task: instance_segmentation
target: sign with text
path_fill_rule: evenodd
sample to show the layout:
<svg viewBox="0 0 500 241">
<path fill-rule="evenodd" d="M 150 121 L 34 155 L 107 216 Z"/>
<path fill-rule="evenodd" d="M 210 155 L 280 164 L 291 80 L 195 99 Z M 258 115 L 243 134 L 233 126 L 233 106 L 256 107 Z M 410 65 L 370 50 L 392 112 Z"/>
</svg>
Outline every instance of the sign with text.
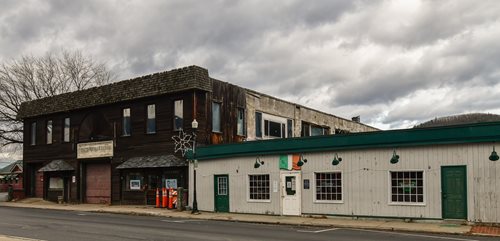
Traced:
<svg viewBox="0 0 500 241">
<path fill-rule="evenodd" d="M 77 158 L 79 159 L 92 158 L 109 157 L 113 157 L 113 141 L 101 141 L 101 142 L 79 143 L 77 146 Z"/>
</svg>

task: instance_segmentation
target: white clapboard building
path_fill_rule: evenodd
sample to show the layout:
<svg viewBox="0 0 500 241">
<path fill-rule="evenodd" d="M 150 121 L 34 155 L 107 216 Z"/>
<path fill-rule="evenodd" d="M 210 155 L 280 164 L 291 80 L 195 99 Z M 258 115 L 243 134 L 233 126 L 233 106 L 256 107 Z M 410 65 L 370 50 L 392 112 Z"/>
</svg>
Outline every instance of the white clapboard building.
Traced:
<svg viewBox="0 0 500 241">
<path fill-rule="evenodd" d="M 194 154 L 190 153 L 190 158 L 198 160 L 190 164 L 191 174 L 195 166 L 197 171 L 196 190 L 199 210 L 222 212 L 249 213 L 276 215 L 319 215 L 419 219 L 455 219 L 487 223 L 500 223 L 500 162 L 494 148 L 500 148 L 500 122 L 485 123 L 418 129 L 409 129 L 311 137 L 256 141 L 234 144 L 199 147 Z M 190 174 L 190 197 L 193 195 L 194 180 Z"/>
</svg>

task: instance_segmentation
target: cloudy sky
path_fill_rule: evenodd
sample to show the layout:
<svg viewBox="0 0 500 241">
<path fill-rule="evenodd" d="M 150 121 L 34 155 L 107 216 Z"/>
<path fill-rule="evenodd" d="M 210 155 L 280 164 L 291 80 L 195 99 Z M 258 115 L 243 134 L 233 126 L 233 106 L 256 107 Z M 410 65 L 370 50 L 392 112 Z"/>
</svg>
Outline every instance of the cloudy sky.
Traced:
<svg viewBox="0 0 500 241">
<path fill-rule="evenodd" d="M 362 122 L 384 129 L 406 128 L 435 117 L 472 112 L 500 113 L 500 1 L 451 0 L 433 1 L 404 0 L 398 1 L 336 1 L 332 0 L 298 1 L 240 1 L 236 0 L 202 1 L 181 0 L 177 1 L 65 1 L 34 1 L 2 0 L 0 11 L 0 63 L 25 54 L 42 55 L 48 51 L 79 49 L 96 59 L 104 62 L 123 79 L 189 65 L 197 65 L 207 68 L 212 77 L 257 90 L 346 118 L 361 115 Z"/>
</svg>

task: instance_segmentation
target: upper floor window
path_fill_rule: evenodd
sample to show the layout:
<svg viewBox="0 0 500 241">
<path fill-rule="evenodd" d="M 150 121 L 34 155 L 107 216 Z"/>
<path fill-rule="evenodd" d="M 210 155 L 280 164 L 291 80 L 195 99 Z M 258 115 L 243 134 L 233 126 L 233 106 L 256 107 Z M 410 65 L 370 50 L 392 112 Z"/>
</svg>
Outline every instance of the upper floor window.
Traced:
<svg viewBox="0 0 500 241">
<path fill-rule="evenodd" d="M 32 122 L 31 124 L 30 135 L 30 145 L 35 145 L 36 143 L 36 122 Z"/>
<path fill-rule="evenodd" d="M 216 102 L 213 102 L 212 105 L 212 132 L 221 132 L 221 104 Z"/>
<path fill-rule="evenodd" d="M 131 134 L 131 115 L 130 108 L 125 108 L 123 109 L 122 120 L 122 136 L 130 136 Z"/>
<path fill-rule="evenodd" d="M 306 122 L 302 122 L 302 128 L 301 135 L 302 137 L 311 136 L 328 135 L 329 133 L 329 129 L 328 127 L 324 127 L 317 125 L 311 124 Z"/>
<path fill-rule="evenodd" d="M 241 108 L 238 108 L 237 113 L 237 135 L 243 136 L 244 134 L 245 136 L 245 110 Z"/>
<path fill-rule="evenodd" d="M 48 144 L 52 144 L 52 138 L 53 134 L 52 127 L 52 120 L 48 120 L 46 124 L 46 143 Z"/>
<path fill-rule="evenodd" d="M 156 133 L 156 111 L 155 104 L 150 104 L 152 105 L 147 105 L 147 126 L 146 130 L 147 134 L 151 134 Z"/>
<path fill-rule="evenodd" d="M 63 142 L 69 142 L 70 140 L 70 118 L 64 118 L 63 136 Z"/>
<path fill-rule="evenodd" d="M 256 137 L 261 137 L 265 139 L 280 138 L 285 138 L 293 135 L 291 129 L 292 121 L 284 118 L 267 114 L 259 113 L 261 112 L 256 112 Z"/>
<path fill-rule="evenodd" d="M 183 129 L 183 100 L 178 100 L 174 101 L 174 131 L 177 131 Z"/>
</svg>

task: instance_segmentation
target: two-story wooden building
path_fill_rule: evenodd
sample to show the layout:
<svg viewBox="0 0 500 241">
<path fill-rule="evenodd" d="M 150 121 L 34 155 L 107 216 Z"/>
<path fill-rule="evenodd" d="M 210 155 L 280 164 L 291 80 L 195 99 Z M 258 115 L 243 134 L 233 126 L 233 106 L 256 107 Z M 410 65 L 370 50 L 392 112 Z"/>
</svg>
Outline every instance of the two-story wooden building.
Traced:
<svg viewBox="0 0 500 241">
<path fill-rule="evenodd" d="M 195 138 L 200 145 L 239 142 L 246 140 L 290 137 L 308 134 L 333 134 L 339 130 L 350 132 L 377 130 L 372 127 L 287 102 L 211 78 L 207 70 L 195 65 L 118 82 L 112 84 L 27 102 L 21 105 L 18 117 L 24 121 L 24 184 L 26 195 L 55 201 L 61 197 L 67 202 L 94 203 L 115 203 L 134 204 L 153 203 L 155 189 L 167 184 L 187 188 L 188 164 L 179 151 L 181 144 L 189 144 L 193 138 L 191 124 L 195 118 L 199 124 Z M 278 104 L 279 108 L 269 106 Z"/>
</svg>

